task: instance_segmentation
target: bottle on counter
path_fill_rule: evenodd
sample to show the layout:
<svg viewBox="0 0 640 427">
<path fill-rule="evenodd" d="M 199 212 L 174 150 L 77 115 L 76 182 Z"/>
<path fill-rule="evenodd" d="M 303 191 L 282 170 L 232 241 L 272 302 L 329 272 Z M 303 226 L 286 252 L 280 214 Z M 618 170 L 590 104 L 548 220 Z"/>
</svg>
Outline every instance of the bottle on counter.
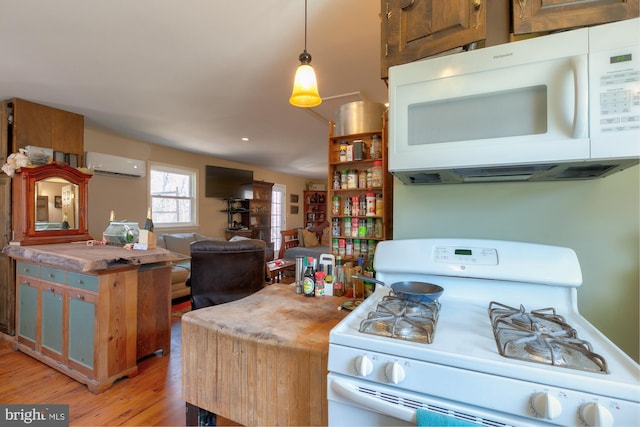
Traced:
<svg viewBox="0 0 640 427">
<path fill-rule="evenodd" d="M 153 232 L 154 228 L 154 226 L 152 218 L 151 208 L 148 208 L 147 215 L 144 226 L 144 230 L 149 230 L 147 231 Z"/>
<path fill-rule="evenodd" d="M 315 296 L 325 296 L 324 287 L 325 273 L 322 271 L 318 271 L 316 272 L 315 273 L 315 285 L 314 290 Z"/>
<path fill-rule="evenodd" d="M 336 259 L 336 263 L 333 282 L 333 295 L 340 297 L 344 295 L 344 279 L 345 281 L 344 270 L 342 264 L 342 257 L 339 255 Z"/>
<path fill-rule="evenodd" d="M 313 264 L 313 258 L 308 256 L 307 262 L 307 266 L 303 275 L 303 281 L 302 279 L 303 287 L 303 292 L 305 296 L 310 297 L 315 297 L 315 270 Z"/>
<path fill-rule="evenodd" d="M 111 210 L 110 215 L 109 223 L 116 221 L 115 220 L 115 211 L 113 210 Z"/>
</svg>

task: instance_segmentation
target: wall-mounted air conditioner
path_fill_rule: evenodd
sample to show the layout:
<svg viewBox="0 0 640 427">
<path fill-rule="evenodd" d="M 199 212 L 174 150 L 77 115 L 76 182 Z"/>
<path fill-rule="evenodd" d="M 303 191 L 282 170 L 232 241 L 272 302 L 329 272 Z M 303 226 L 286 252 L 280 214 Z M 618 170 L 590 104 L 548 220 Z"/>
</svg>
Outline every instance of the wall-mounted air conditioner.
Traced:
<svg viewBox="0 0 640 427">
<path fill-rule="evenodd" d="M 94 173 L 133 177 L 144 177 L 146 174 L 146 165 L 145 161 L 117 156 L 93 152 L 87 152 L 85 155 L 85 161 L 87 168 L 91 169 Z"/>
</svg>

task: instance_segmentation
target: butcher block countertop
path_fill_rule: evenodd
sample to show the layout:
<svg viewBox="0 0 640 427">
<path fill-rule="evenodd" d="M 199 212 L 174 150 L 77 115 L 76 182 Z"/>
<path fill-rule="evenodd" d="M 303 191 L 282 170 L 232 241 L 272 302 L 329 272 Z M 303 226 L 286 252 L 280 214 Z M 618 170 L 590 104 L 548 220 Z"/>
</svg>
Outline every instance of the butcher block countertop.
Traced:
<svg viewBox="0 0 640 427">
<path fill-rule="evenodd" d="M 328 425 L 326 385 L 329 331 L 348 313 L 337 309 L 346 298 L 328 296 L 311 298 L 295 293 L 293 285 L 273 284 L 252 295 L 238 301 L 192 311 L 182 317 L 182 354 L 183 400 L 189 403 L 246 426 L 261 425 Z"/>
<path fill-rule="evenodd" d="M 20 258 L 82 272 L 104 270 L 118 264 L 146 264 L 170 262 L 175 258 L 169 250 L 158 248 L 147 250 L 131 250 L 116 246 L 102 245 L 88 246 L 83 242 L 69 243 L 23 246 L 5 246 L 4 251 L 9 257 Z"/>
</svg>

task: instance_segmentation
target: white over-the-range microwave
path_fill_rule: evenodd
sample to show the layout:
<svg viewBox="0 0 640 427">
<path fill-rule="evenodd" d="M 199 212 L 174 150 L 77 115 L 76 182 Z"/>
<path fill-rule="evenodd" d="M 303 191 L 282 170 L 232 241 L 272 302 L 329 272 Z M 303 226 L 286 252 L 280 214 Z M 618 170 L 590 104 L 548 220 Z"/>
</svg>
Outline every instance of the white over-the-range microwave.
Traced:
<svg viewBox="0 0 640 427">
<path fill-rule="evenodd" d="M 563 32 L 487 48 L 419 61 L 389 68 L 389 170 L 406 184 L 435 184 L 502 181 L 532 181 L 586 179 L 603 177 L 637 164 L 640 157 L 640 18 Z"/>
</svg>

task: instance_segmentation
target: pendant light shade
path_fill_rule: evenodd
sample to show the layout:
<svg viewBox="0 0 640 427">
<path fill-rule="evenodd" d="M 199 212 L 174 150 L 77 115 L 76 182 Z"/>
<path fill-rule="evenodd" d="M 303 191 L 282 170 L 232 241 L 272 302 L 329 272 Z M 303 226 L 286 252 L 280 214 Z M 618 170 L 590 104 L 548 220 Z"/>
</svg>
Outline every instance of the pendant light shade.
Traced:
<svg viewBox="0 0 640 427">
<path fill-rule="evenodd" d="M 307 2 L 305 1 L 305 46 L 304 50 L 299 56 L 300 64 L 296 71 L 292 93 L 289 101 L 291 105 L 304 108 L 314 107 L 320 105 L 322 101 L 318 91 L 316 77 L 314 69 L 310 64 L 311 60 L 311 56 L 306 49 L 307 21 Z"/>
</svg>

